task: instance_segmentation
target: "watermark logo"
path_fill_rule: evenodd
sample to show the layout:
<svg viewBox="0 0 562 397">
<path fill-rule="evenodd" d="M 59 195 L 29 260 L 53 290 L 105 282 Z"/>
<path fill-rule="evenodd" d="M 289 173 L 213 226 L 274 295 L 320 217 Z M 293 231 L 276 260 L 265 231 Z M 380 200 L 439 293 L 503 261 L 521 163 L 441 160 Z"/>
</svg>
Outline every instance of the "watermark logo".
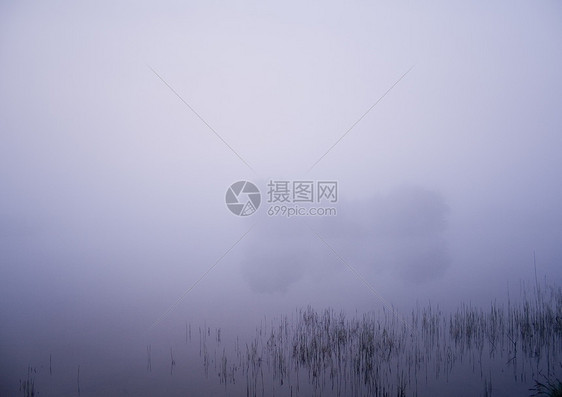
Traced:
<svg viewBox="0 0 562 397">
<path fill-rule="evenodd" d="M 270 180 L 267 186 L 266 202 L 269 206 L 266 210 L 267 215 L 291 217 L 298 216 L 337 216 L 337 209 L 332 206 L 325 206 L 325 204 L 333 204 L 338 202 L 338 181 L 284 180 Z M 261 202 L 261 196 L 260 191 L 256 185 L 248 181 L 239 181 L 234 183 L 228 188 L 225 199 L 227 206 L 231 212 L 238 216 L 249 216 L 257 211 Z"/>
<path fill-rule="evenodd" d="M 227 190 L 225 199 L 227 206 L 232 213 L 239 216 L 248 216 L 253 214 L 259 208 L 261 201 L 261 195 L 257 186 L 250 182 L 246 181 L 239 181 L 232 184 Z"/>
</svg>

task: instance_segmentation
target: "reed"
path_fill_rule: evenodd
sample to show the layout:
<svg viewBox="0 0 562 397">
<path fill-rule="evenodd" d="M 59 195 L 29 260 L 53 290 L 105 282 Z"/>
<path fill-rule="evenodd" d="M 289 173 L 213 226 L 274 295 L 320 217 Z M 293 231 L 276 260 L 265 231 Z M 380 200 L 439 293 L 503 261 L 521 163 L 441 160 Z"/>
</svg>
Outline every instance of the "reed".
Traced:
<svg viewBox="0 0 562 397">
<path fill-rule="evenodd" d="M 501 390 L 502 385 L 493 382 L 494 374 L 488 362 L 495 362 L 513 372 L 514 381 L 522 383 L 543 369 L 550 372 L 559 362 L 562 352 L 562 289 L 535 284 L 531 297 L 523 292 L 519 301 L 513 303 L 508 296 L 507 307 L 493 302 L 485 309 L 462 303 L 456 311 L 446 314 L 437 306 L 416 307 L 410 314 L 408 324 L 397 318 L 394 312 L 384 309 L 379 312 L 347 317 L 345 313 L 327 309 L 318 311 L 310 306 L 297 310 L 290 321 L 288 316 L 274 319 L 269 323 L 264 319 L 256 329 L 254 338 L 244 344 L 245 348 L 241 350 L 238 337 L 232 353 L 223 346 L 218 370 L 221 385 L 234 384 L 238 378 L 246 381 L 246 396 L 278 394 L 284 395 L 371 396 L 378 397 L 416 395 L 430 382 L 449 381 L 452 373 L 459 368 L 468 368 L 482 380 L 481 395 L 492 396 L 495 389 Z M 559 395 L 560 381 L 535 382 L 535 395 Z M 202 342 L 204 354 L 204 366 L 208 367 L 209 348 L 205 336 Z M 221 344 L 221 330 L 217 328 L 214 343 Z M 206 324 L 204 335 L 211 335 L 210 328 Z"/>
</svg>

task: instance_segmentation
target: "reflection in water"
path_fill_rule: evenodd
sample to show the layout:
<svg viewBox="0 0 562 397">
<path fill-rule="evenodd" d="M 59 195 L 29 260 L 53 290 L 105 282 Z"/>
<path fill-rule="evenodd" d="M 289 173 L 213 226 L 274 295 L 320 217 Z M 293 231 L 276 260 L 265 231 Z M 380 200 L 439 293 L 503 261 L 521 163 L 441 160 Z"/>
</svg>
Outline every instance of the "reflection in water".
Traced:
<svg viewBox="0 0 562 397">
<path fill-rule="evenodd" d="M 127 395 L 144 396 L 158 395 L 183 396 L 187 393 L 198 395 L 249 396 L 429 396 L 433 397 L 466 396 L 524 396 L 559 387 L 558 381 L 554 381 L 562 369 L 562 289 L 535 285 L 532 295 L 523 292 L 517 301 L 508 300 L 504 306 L 494 302 L 485 308 L 463 304 L 454 312 L 446 313 L 431 305 L 415 308 L 406 319 L 389 310 L 366 314 L 337 312 L 331 309 L 319 311 L 311 307 L 300 309 L 287 316 L 270 319 L 264 318 L 251 335 L 230 335 L 227 330 L 206 325 L 194 326 L 188 323 L 174 338 L 154 338 L 144 347 L 139 347 L 136 353 L 123 357 L 122 365 L 113 366 L 107 361 L 78 362 L 74 356 L 62 358 L 50 355 L 36 367 L 28 366 L 19 383 L 19 395 L 30 396 L 37 395 L 37 391 L 46 395 L 117 396 Z"/>
</svg>

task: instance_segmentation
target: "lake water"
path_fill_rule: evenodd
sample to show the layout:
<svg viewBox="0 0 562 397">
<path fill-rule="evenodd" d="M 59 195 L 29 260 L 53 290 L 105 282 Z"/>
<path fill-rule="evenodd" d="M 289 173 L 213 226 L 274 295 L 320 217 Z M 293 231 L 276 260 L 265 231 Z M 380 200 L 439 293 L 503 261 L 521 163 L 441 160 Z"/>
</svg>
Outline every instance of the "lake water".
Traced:
<svg viewBox="0 0 562 397">
<path fill-rule="evenodd" d="M 282 317 L 265 317 L 253 326 L 253 331 L 240 334 L 234 329 L 221 328 L 221 324 L 187 323 L 179 328 L 160 332 L 145 346 L 138 340 L 131 340 L 119 346 L 111 341 L 102 342 L 86 358 L 80 350 L 49 352 L 47 346 L 37 361 L 18 364 L 19 377 L 2 390 L 2 395 L 113 396 L 192 395 L 243 396 L 496 396 L 531 395 L 536 380 L 554 379 L 562 371 L 562 291 L 546 286 L 516 301 L 482 307 L 462 305 L 455 311 L 447 313 L 429 305 L 414 308 L 408 317 L 402 317 L 391 308 L 369 313 L 345 313 L 330 309 L 300 308 Z"/>
</svg>

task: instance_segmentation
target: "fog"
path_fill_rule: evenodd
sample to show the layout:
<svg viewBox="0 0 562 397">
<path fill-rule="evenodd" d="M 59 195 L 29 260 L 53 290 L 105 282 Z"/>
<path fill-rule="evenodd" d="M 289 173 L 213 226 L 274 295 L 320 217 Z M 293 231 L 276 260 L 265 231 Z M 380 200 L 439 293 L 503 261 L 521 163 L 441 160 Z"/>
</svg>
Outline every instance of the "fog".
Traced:
<svg viewBox="0 0 562 397">
<path fill-rule="evenodd" d="M 562 280 L 562 185 L 559 174 L 562 167 L 562 4 L 552 1 L 445 2 L 233 2 L 52 2 L 43 4 L 11 1 L 0 4 L 0 371 L 0 395 L 11 395 L 28 364 L 58 352 L 70 369 L 81 362 L 109 362 L 119 367 L 147 345 L 172 339 L 187 323 L 208 322 L 243 333 L 265 316 L 288 313 L 307 305 L 365 311 L 391 306 L 405 314 L 418 302 L 434 302 L 451 309 L 463 300 L 483 304 L 517 291 L 522 280 L 546 279 L 557 286 Z M 338 181 L 336 216 L 267 216 L 267 183 L 273 180 Z M 261 191 L 261 207 L 249 217 L 234 216 L 224 203 L 228 186 L 240 180 L 253 181 Z"/>
</svg>

